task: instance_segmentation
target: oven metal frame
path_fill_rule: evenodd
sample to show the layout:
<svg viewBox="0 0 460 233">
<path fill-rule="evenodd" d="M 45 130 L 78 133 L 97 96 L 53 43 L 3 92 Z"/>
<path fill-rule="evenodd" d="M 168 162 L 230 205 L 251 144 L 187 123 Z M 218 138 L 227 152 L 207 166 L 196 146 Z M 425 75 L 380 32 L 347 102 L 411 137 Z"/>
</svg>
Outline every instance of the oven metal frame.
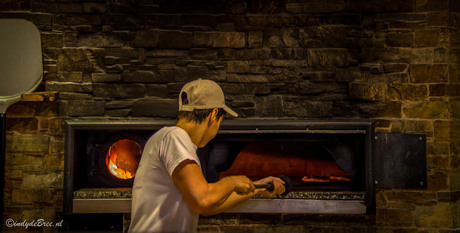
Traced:
<svg viewBox="0 0 460 233">
<path fill-rule="evenodd" d="M 246 207 L 236 207 L 228 212 L 234 212 L 299 213 L 326 213 L 349 214 L 376 214 L 375 188 L 373 144 L 374 136 L 374 124 L 372 120 L 355 119 L 301 120 L 259 119 L 244 119 L 240 120 L 223 120 L 218 134 L 249 133 L 253 134 L 276 133 L 284 132 L 306 134 L 365 134 L 365 187 L 366 197 L 364 201 L 314 200 L 278 199 L 270 200 L 250 199 Z M 130 198 L 112 199 L 73 199 L 75 173 L 73 165 L 76 157 L 75 152 L 75 143 L 76 131 L 81 130 L 150 130 L 155 131 L 165 126 L 170 126 L 174 124 L 174 120 L 153 119 L 119 120 L 105 119 L 71 119 L 66 121 L 64 188 L 64 213 L 68 214 L 77 213 L 125 213 L 130 212 Z M 303 206 L 303 210 L 295 210 L 296 206 Z M 254 209 L 249 212 L 248 207 Z M 298 201 L 304 201 L 300 205 Z"/>
</svg>

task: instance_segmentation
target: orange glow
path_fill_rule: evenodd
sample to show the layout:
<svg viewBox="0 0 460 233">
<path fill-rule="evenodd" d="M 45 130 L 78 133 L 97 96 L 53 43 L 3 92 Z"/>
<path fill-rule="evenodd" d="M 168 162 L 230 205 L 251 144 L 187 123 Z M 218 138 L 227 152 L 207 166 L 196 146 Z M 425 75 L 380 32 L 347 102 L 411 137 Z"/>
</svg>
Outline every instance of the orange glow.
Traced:
<svg viewBox="0 0 460 233">
<path fill-rule="evenodd" d="M 221 178 L 227 176 L 244 174 L 252 180 L 258 180 L 268 176 L 274 176 L 285 175 L 290 177 L 292 181 L 297 183 L 318 182 L 351 182 L 351 174 L 340 169 L 332 156 L 327 160 L 321 154 L 317 155 L 314 151 L 310 151 L 301 144 L 295 143 L 272 143 L 252 142 L 245 147 L 238 155 L 229 169 L 220 173 Z"/>
<path fill-rule="evenodd" d="M 123 139 L 113 143 L 108 150 L 106 156 L 106 165 L 111 174 L 121 179 L 129 179 L 134 178 L 140 159 L 142 152 L 142 147 L 136 142 L 132 140 L 128 139 Z"/>
<path fill-rule="evenodd" d="M 302 179 L 303 182 L 317 182 L 321 183 L 332 182 L 349 182 L 352 180 L 348 177 L 332 176 L 328 177 L 330 178 L 310 177 L 304 176 Z"/>
</svg>

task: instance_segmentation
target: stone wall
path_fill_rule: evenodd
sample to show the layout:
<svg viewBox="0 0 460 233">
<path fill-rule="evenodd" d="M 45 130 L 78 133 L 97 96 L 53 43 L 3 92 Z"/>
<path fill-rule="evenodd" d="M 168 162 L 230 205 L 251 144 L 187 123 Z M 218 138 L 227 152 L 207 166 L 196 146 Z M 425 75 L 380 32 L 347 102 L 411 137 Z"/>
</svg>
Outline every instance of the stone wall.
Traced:
<svg viewBox="0 0 460 233">
<path fill-rule="evenodd" d="M 460 34 L 458 30 L 460 0 L 228 0 L 173 1 L 151 0 L 2 0 L 0 4 L 0 18 L 23 18 L 32 21 L 41 31 L 45 75 L 40 90 L 59 91 L 59 102 L 19 102 L 8 109 L 8 120 L 5 198 L 5 219 L 28 220 L 43 218 L 49 221 L 59 220 L 62 209 L 63 164 L 63 120 L 68 117 L 129 118 L 153 117 L 173 118 L 177 111 L 177 95 L 183 84 L 198 77 L 212 79 L 221 84 L 230 105 L 244 118 L 270 117 L 303 119 L 322 118 L 369 118 L 375 120 L 378 132 L 417 133 L 427 134 L 428 188 L 423 190 L 377 190 L 377 216 L 236 216 L 220 215 L 214 218 L 201 218 L 200 232 L 420 232 L 439 233 L 458 232 L 460 227 L 460 159 L 460 74 Z M 9 228 L 10 233 L 21 229 Z M 52 228 L 37 229 L 46 232 Z"/>
<path fill-rule="evenodd" d="M 6 228 L 5 220 L 10 218 L 19 222 L 43 219 L 50 222 L 57 222 L 60 216 L 56 213 L 62 212 L 63 189 L 64 149 L 64 131 L 62 117 L 59 116 L 59 104 L 52 103 L 18 102 L 7 109 L 7 130 L 5 168 L 5 182 L 3 228 L 4 232 L 21 232 L 26 230 L 21 227 Z"/>
</svg>

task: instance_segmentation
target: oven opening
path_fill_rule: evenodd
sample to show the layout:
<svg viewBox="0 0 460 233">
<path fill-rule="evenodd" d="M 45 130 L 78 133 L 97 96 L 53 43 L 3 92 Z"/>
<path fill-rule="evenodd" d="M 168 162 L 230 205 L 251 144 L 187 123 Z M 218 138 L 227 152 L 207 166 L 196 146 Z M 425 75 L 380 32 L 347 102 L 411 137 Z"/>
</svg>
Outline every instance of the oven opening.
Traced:
<svg viewBox="0 0 460 233">
<path fill-rule="evenodd" d="M 133 140 L 127 139 L 121 139 L 112 144 L 107 151 L 106 156 L 106 164 L 107 168 L 112 175 L 120 179 L 129 179 L 134 178 L 140 159 L 142 152 L 142 148 L 140 144 Z"/>
<path fill-rule="evenodd" d="M 351 135 L 326 135 L 290 134 L 286 134 L 252 135 L 229 135 L 223 134 L 218 136 L 205 148 L 199 154 L 206 165 L 203 169 L 208 181 L 214 182 L 223 177 L 234 175 L 245 175 L 254 181 L 270 176 L 277 176 L 284 175 L 290 177 L 292 184 L 292 191 L 310 191 L 339 190 L 362 191 L 366 190 L 364 169 L 365 153 L 364 148 L 364 136 L 359 134 Z"/>
<path fill-rule="evenodd" d="M 72 165 L 73 167 L 75 180 L 73 184 L 75 190 L 87 188 L 105 188 L 132 187 L 137 169 L 138 165 L 140 161 L 145 143 L 152 133 L 152 131 L 142 130 L 135 131 L 121 130 L 97 130 L 91 129 L 74 132 L 79 137 L 75 137 L 75 158 L 77 158 Z"/>
<path fill-rule="evenodd" d="M 335 184 L 335 186 L 342 185 L 342 187 L 348 187 L 347 183 L 351 181 L 351 171 L 347 172 L 340 168 L 328 151 L 324 148 L 308 143 L 296 143 L 268 142 L 264 143 L 260 142 L 252 142 L 245 146 L 243 150 L 238 154 L 230 169 L 220 173 L 221 178 L 228 176 L 242 174 L 246 175 L 252 180 L 258 180 L 268 176 L 277 176 L 284 175 L 290 177 L 292 184 L 298 189 L 304 189 L 314 186 Z"/>
</svg>

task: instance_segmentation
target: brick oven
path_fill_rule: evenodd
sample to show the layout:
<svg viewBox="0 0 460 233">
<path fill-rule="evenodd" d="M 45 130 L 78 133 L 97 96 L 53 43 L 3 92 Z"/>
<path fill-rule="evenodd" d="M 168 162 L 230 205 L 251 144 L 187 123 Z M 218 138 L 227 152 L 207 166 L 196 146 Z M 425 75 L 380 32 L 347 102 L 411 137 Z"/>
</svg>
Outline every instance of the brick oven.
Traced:
<svg viewBox="0 0 460 233">
<path fill-rule="evenodd" d="M 227 213 L 252 214 L 324 214 L 347 215 L 374 215 L 376 211 L 376 186 L 390 188 L 426 188 L 425 136 L 405 134 L 374 134 L 374 125 L 372 121 L 360 120 L 312 120 L 239 119 L 241 120 L 224 120 L 216 137 L 205 147 L 198 150 L 203 172 L 208 182 L 215 182 L 223 177 L 231 175 L 245 175 L 254 180 L 269 176 L 287 176 L 290 180 L 290 193 L 270 199 L 255 196 L 247 202 L 227 211 Z M 119 120 L 97 119 L 74 119 L 66 121 L 66 128 L 64 188 L 64 212 L 71 223 L 74 215 L 95 214 L 123 214 L 127 219 L 131 210 L 131 190 L 137 167 L 144 145 L 151 135 L 162 127 L 175 124 L 168 120 Z"/>
<path fill-rule="evenodd" d="M 224 120 L 218 134 L 206 147 L 199 149 L 198 153 L 202 164 L 202 170 L 209 182 L 215 182 L 221 177 L 229 175 L 245 175 L 254 180 L 269 176 L 285 175 L 291 179 L 292 188 L 289 194 L 270 199 L 256 197 L 228 212 L 233 213 L 282 214 L 375 214 L 375 193 L 373 169 L 373 121 L 354 120 L 328 121 L 320 120 L 312 121 L 256 119 L 252 120 Z M 131 189 L 136 166 L 146 140 L 157 130 L 166 125 L 171 125 L 175 122 L 161 120 L 123 121 L 101 119 L 87 120 L 67 120 L 64 195 L 64 211 L 71 219 L 73 214 L 101 214 L 130 213 L 130 205 Z"/>
<path fill-rule="evenodd" d="M 261 213 L 319 213 L 356 214 L 375 213 L 375 193 L 373 173 L 373 124 L 368 121 L 280 121 L 261 119 L 257 120 L 225 120 L 216 138 L 198 152 L 205 176 L 209 182 L 216 182 L 220 177 L 230 175 L 245 175 L 254 180 L 269 176 L 287 175 L 292 181 L 292 192 L 273 200 L 253 199 L 248 204 L 234 209 L 228 212 Z M 166 121 L 85 121 L 78 120 L 67 122 L 65 185 L 64 196 L 64 212 L 69 213 L 130 213 L 130 190 L 143 146 L 150 135 L 163 126 L 173 124 Z"/>
</svg>

